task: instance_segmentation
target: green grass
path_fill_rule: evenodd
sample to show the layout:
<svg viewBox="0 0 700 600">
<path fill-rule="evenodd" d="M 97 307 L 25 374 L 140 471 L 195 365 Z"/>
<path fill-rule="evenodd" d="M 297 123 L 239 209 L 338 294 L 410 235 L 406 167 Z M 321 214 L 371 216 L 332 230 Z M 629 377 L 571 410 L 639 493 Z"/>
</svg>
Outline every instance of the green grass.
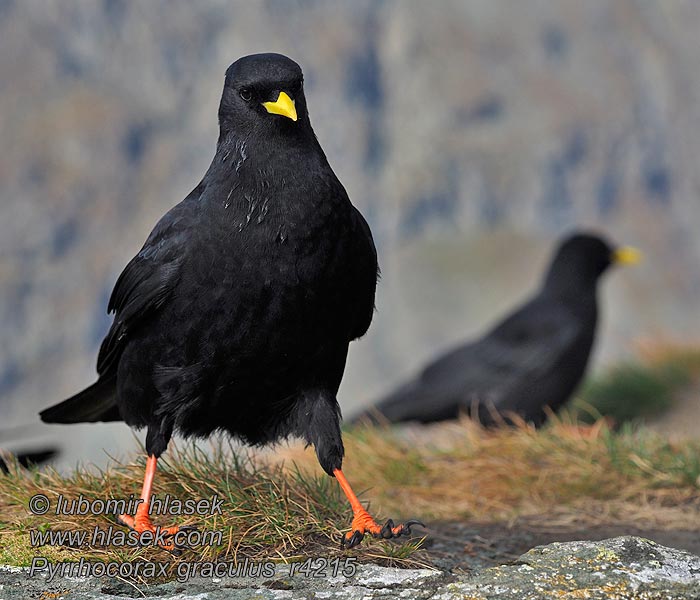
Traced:
<svg viewBox="0 0 700 600">
<path fill-rule="evenodd" d="M 190 517 L 153 516 L 155 525 L 195 524 L 201 532 L 222 532 L 221 543 L 206 544 L 192 548 L 178 558 L 157 547 L 130 547 L 88 545 L 78 548 L 55 546 L 31 547 L 30 530 L 74 530 L 91 532 L 94 527 L 122 529 L 111 515 L 68 516 L 55 514 L 53 509 L 43 516 L 33 515 L 28 509 L 30 498 L 36 494 L 46 494 L 54 508 L 59 495 L 76 500 L 81 494 L 88 499 L 128 498 L 132 493 L 138 497 L 145 465 L 143 458 L 128 463 L 112 462 L 106 471 L 82 466 L 66 476 L 49 469 L 44 471 L 19 469 L 16 463 L 10 464 L 10 474 L 0 477 L 0 564 L 29 565 L 34 556 L 43 556 L 53 561 L 78 560 L 130 561 L 147 560 L 170 561 L 174 570 L 179 561 L 240 561 L 246 558 L 257 560 L 293 561 L 308 557 L 349 555 L 383 564 L 413 565 L 421 563 L 416 539 L 405 539 L 389 544 L 367 537 L 360 549 L 340 550 L 339 537 L 349 528 L 353 513 L 334 479 L 317 469 L 302 471 L 277 465 L 267 465 L 234 451 L 222 442 L 216 441 L 208 453 L 195 443 L 173 448 L 160 459 L 153 492 L 162 498 L 166 493 L 177 499 L 207 499 L 216 495 L 224 500 L 221 514 Z"/>
<path fill-rule="evenodd" d="M 643 428 L 626 422 L 617 434 L 608 430 L 603 438 L 607 448 L 608 455 L 615 470 L 626 476 L 632 476 L 636 473 L 644 473 L 655 481 L 657 487 L 665 486 L 694 487 L 700 488 L 700 442 L 691 442 L 676 444 L 669 442 L 658 436 L 650 436 Z"/>
<path fill-rule="evenodd" d="M 372 499 L 370 510 L 377 520 L 419 518 L 428 525 L 440 521 L 470 521 L 474 523 L 510 523 L 522 517 L 556 527 L 630 523 L 641 527 L 700 530 L 700 440 L 672 443 L 640 426 L 624 425 L 615 432 L 602 420 L 589 426 L 555 417 L 548 426 L 538 431 L 526 425 L 502 430 L 485 430 L 469 420 L 415 428 L 359 427 L 345 433 L 346 459 L 343 471 L 365 500 Z M 28 565 L 35 555 L 55 561 L 97 560 L 127 562 L 152 560 L 171 562 L 171 574 L 181 561 L 239 561 L 245 559 L 296 562 L 311 557 L 355 556 L 361 561 L 404 566 L 429 564 L 429 557 L 420 548 L 420 537 L 387 542 L 366 537 L 359 549 L 340 550 L 338 539 L 349 527 L 352 512 L 334 480 L 320 471 L 314 451 L 295 444 L 252 458 L 216 440 L 208 453 L 195 444 L 173 445 L 160 461 L 153 492 L 178 498 L 209 498 L 216 495 L 225 500 L 222 515 L 182 518 L 177 524 L 197 524 L 202 531 L 222 531 L 221 543 L 194 547 L 177 558 L 156 547 L 87 546 L 75 548 L 30 545 L 31 530 L 88 530 L 115 525 L 112 515 L 69 516 L 31 514 L 27 507 L 31 496 L 44 493 L 54 505 L 58 496 L 97 499 L 120 498 L 139 493 L 145 461 L 113 462 L 105 471 L 82 466 L 66 476 L 53 471 L 21 470 L 11 463 L 10 474 L 0 477 L 0 564 Z M 159 525 L 174 524 L 162 514 L 152 518 Z"/>
<path fill-rule="evenodd" d="M 700 349 L 665 349 L 649 357 L 617 365 L 604 374 L 586 382 L 575 400 L 570 404 L 570 408 L 580 421 L 591 423 L 602 416 L 610 418 L 616 423 L 639 421 L 655 417 L 671 409 L 679 393 L 690 386 L 700 376 Z"/>
<path fill-rule="evenodd" d="M 358 489 L 368 489 L 373 506 L 385 514 L 419 518 L 428 524 L 437 521 L 467 520 L 484 523 L 509 523 L 520 517 L 540 517 L 550 525 L 575 521 L 582 526 L 590 516 L 591 523 L 604 524 L 607 515 L 610 523 L 639 522 L 658 528 L 700 528 L 700 440 L 673 443 L 643 427 L 627 425 L 614 432 L 603 419 L 592 426 L 556 418 L 546 427 L 538 431 L 524 424 L 512 429 L 486 430 L 468 420 L 422 427 L 400 428 L 361 426 L 345 434 L 346 472 Z M 314 453 L 297 446 L 282 456 L 307 469 L 314 469 Z M 401 461 L 401 481 L 397 483 L 397 466 Z"/>
</svg>

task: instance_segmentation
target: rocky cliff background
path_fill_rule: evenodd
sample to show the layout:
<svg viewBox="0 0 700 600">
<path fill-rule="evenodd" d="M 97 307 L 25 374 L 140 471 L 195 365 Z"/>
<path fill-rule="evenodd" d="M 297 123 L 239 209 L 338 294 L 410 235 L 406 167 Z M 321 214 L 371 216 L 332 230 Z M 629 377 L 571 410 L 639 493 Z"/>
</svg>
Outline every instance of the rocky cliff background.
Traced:
<svg viewBox="0 0 700 600">
<path fill-rule="evenodd" d="M 700 171 L 698 167 L 700 119 L 700 3 L 592 0 L 332 1 L 244 1 L 0 0 L 0 423 L 33 423 L 37 411 L 93 382 L 96 350 L 111 321 L 104 311 L 114 280 L 162 214 L 195 187 L 212 157 L 217 134 L 216 112 L 226 66 L 241 55 L 263 51 L 283 52 L 303 65 L 312 122 L 333 167 L 373 229 L 383 271 L 375 321 L 367 337 L 353 345 L 340 400 L 347 415 L 399 381 L 436 351 L 479 332 L 533 289 L 558 235 L 580 226 L 601 229 L 615 240 L 640 246 L 647 257 L 642 267 L 611 273 L 601 290 L 603 314 L 595 366 L 627 355 L 644 339 L 697 340 L 700 335 Z M 133 446 L 133 437 L 123 425 L 46 429 L 52 437 L 70 438 L 66 461 Z"/>
</svg>

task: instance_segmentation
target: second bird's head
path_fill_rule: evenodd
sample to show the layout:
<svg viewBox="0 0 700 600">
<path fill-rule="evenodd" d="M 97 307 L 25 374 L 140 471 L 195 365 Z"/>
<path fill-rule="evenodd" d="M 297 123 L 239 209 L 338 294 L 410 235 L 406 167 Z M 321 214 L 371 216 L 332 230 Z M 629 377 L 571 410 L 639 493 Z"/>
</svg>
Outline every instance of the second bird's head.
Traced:
<svg viewBox="0 0 700 600">
<path fill-rule="evenodd" d="M 599 235 L 587 232 L 577 232 L 568 236 L 561 241 L 556 250 L 546 277 L 546 281 L 549 287 L 565 288 L 571 291 L 579 289 L 592 289 L 599 277 L 613 265 L 628 265 L 637 263 L 641 258 L 641 253 L 635 248 L 628 246 L 616 246 Z"/>
<path fill-rule="evenodd" d="M 250 134 L 267 135 L 275 133 L 286 133 L 291 134 L 305 132 L 309 127 L 309 123 L 303 87 L 303 74 L 299 65 L 288 57 L 278 54 L 266 53 L 246 56 L 239 59 L 227 69 L 222 97 L 219 109 L 219 122 L 222 135 L 232 131 L 245 136 Z"/>
</svg>

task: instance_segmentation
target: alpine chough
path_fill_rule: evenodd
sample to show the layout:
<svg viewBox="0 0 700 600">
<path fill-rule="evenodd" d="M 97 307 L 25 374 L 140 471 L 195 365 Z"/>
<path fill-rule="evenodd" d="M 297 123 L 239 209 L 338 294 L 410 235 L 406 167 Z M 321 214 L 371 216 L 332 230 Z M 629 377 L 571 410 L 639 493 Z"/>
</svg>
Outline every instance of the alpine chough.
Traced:
<svg viewBox="0 0 700 600">
<path fill-rule="evenodd" d="M 454 419 L 462 412 L 477 417 L 485 426 L 512 421 L 509 416 L 515 414 L 539 427 L 546 420 L 547 408 L 555 411 L 569 399 L 584 375 L 594 340 L 598 315 L 597 286 L 600 276 L 613 264 L 631 264 L 639 261 L 640 253 L 632 247 L 615 247 L 599 236 L 579 231 L 561 241 L 538 292 L 480 339 L 457 347 L 431 362 L 417 376 L 353 420 L 386 420 L 390 422 L 418 421 L 423 423 Z"/>
<path fill-rule="evenodd" d="M 14 454 L 18 464 L 24 468 L 28 468 L 35 465 L 39 465 L 49 461 L 58 454 L 58 450 L 54 448 L 45 447 L 47 448 L 39 448 L 27 451 L 15 453 Z M 0 455 L 0 473 L 9 473 L 9 468 L 5 460 Z"/>
<path fill-rule="evenodd" d="M 351 505 L 355 517 L 341 544 L 350 547 L 358 544 L 366 533 L 386 538 L 409 534 L 412 523 L 378 525 L 360 504 L 341 470 L 344 451 L 339 424 L 340 410 L 336 396 L 343 375 L 349 343 L 365 334 L 373 316 L 378 266 L 371 230 L 332 170 L 310 124 L 300 66 L 280 54 L 258 54 L 240 58 L 227 69 L 218 115 L 220 131 L 213 162 L 196 188 L 158 222 L 139 253 L 128 264 L 115 284 L 107 309 L 116 315 L 99 351 L 97 363 L 98 380 L 91 387 L 40 413 L 46 423 L 71 423 L 121 420 L 134 428 L 146 427 L 147 464 L 140 506 L 135 516 L 121 515 L 122 522 L 137 531 L 156 530 L 147 511 L 157 459 L 165 451 L 174 430 L 185 436 L 204 437 L 222 429 L 250 444 L 263 445 L 294 434 L 314 446 L 321 468 L 337 479 Z M 180 529 L 176 526 L 166 529 L 170 537 Z M 171 537 L 166 549 L 175 550 Z"/>
<path fill-rule="evenodd" d="M 28 448 L 25 447 L 22 451 L 8 451 L 8 454 L 14 455 L 16 460 L 19 465 L 25 468 L 46 463 L 55 457 L 60 453 L 59 449 L 52 445 L 45 443 L 37 442 Z M 2 441 L 4 446 L 8 446 L 15 445 L 13 441 L 23 437 L 33 437 L 32 433 L 36 433 L 34 425 L 23 425 L 7 428 L 0 429 L 0 441 Z M 10 468 L 0 452 L 0 473 L 8 473 Z M 26 447 L 26 440 L 24 444 Z"/>
</svg>

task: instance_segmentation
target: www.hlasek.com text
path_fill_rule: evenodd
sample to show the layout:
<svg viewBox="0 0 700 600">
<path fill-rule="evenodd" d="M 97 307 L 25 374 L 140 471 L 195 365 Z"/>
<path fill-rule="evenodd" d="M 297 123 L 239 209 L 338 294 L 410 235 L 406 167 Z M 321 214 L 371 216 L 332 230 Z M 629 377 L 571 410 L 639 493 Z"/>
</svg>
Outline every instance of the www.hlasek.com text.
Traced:
<svg viewBox="0 0 700 600">
<path fill-rule="evenodd" d="M 134 530 L 127 530 L 123 528 L 110 526 L 106 529 L 102 529 L 96 526 L 91 530 L 54 530 L 50 529 L 42 530 L 35 529 L 30 531 L 30 543 L 32 547 L 51 546 L 76 547 L 103 547 L 108 546 L 135 547 L 153 545 L 164 545 L 171 542 L 177 545 L 189 547 L 208 546 L 220 546 L 223 542 L 223 532 L 216 530 L 185 529 L 169 535 L 167 528 L 158 527 L 153 531 L 138 532 Z"/>
</svg>

